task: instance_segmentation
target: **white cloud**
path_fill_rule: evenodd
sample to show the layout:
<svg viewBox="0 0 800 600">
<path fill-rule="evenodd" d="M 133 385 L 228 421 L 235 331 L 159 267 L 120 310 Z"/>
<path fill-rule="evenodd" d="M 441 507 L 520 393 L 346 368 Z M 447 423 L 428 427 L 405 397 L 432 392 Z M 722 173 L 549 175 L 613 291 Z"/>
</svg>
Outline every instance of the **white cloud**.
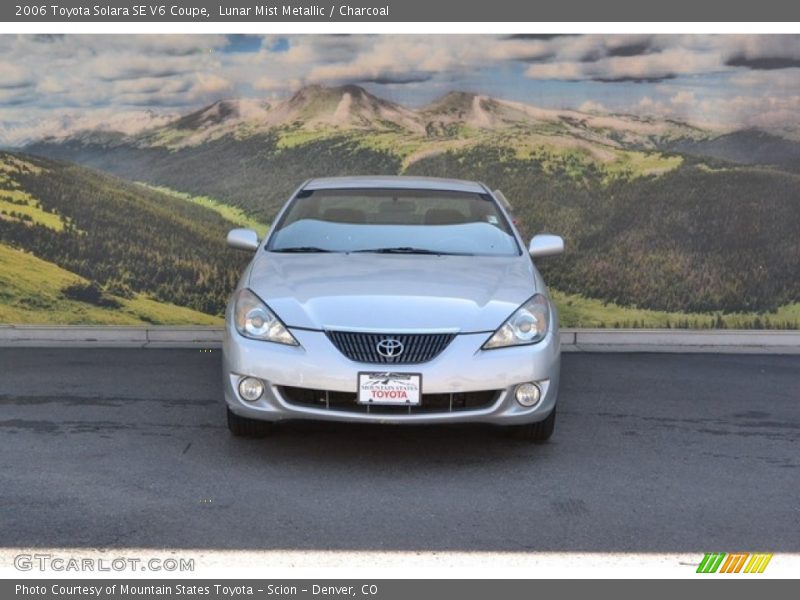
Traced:
<svg viewBox="0 0 800 600">
<path fill-rule="evenodd" d="M 638 105 L 641 108 L 647 110 L 652 108 L 658 104 L 652 99 L 648 96 L 644 96 L 639 100 Z"/>
<path fill-rule="evenodd" d="M 283 96 L 308 83 L 331 84 L 369 82 L 394 95 L 430 98 L 433 94 L 476 86 L 495 95 L 535 103 L 542 97 L 549 108 L 582 103 L 585 110 L 629 110 L 659 116 L 746 124 L 800 121 L 800 111 L 790 98 L 800 95 L 800 36 L 762 35 L 574 35 L 539 38 L 487 35 L 322 35 L 264 36 L 259 50 L 251 52 L 227 52 L 228 38 L 222 35 L 0 35 L 0 143 L 9 143 L 2 132 L 36 129 L 35 119 L 70 127 L 82 118 L 110 124 L 109 113 L 133 116 L 145 108 L 161 113 L 183 112 L 223 98 L 244 97 L 259 100 Z M 546 91 L 558 87 L 560 95 L 539 93 L 537 86 Z M 644 82 L 636 92 L 629 81 Z M 596 88 L 603 85 L 603 95 L 592 96 Z M 574 84 L 553 84 L 549 80 L 566 80 Z M 519 90 L 535 90 L 528 99 Z"/>
<path fill-rule="evenodd" d="M 21 66 L 2 61 L 0 61 L 0 89 L 10 89 L 29 86 L 33 84 L 33 77 L 28 71 Z"/>
<path fill-rule="evenodd" d="M 774 90 L 791 90 L 800 91 L 800 68 L 785 68 L 787 69 L 767 70 L 758 71 L 750 70 L 739 72 L 731 76 L 729 81 L 732 85 L 743 88 Z"/>
<path fill-rule="evenodd" d="M 688 106 L 693 106 L 696 102 L 695 94 L 693 91 L 683 90 L 679 90 L 670 100 L 670 104 L 677 107 Z"/>
<path fill-rule="evenodd" d="M 259 78 L 252 83 L 255 90 L 273 93 L 279 93 L 284 92 L 302 87 L 303 81 L 299 79 L 279 79 L 265 76 Z"/>
<path fill-rule="evenodd" d="M 227 79 L 219 75 L 212 73 L 201 73 L 195 74 L 195 82 L 190 91 L 190 98 L 201 100 L 212 98 L 217 98 L 231 93 L 234 89 L 234 84 Z"/>
<path fill-rule="evenodd" d="M 15 115 L 10 119 L 7 111 L 0 112 L 0 139 L 7 145 L 22 145 L 31 141 L 50 136 L 60 136 L 68 132 L 87 130 L 119 131 L 126 134 L 133 134 L 146 129 L 163 125 L 177 117 L 175 113 L 156 114 L 151 111 L 120 111 L 113 109 L 100 109 L 90 113 L 71 111 L 48 117 L 44 115 L 26 118 L 21 115 Z"/>
<path fill-rule="evenodd" d="M 737 123 L 744 127 L 755 127 L 776 128 L 783 127 L 788 124 L 796 126 L 800 119 L 800 95 L 786 97 L 766 96 L 738 96 L 731 98 L 722 98 L 704 101 L 700 103 L 701 110 L 706 114 L 714 116 L 719 123 Z"/>
<path fill-rule="evenodd" d="M 606 57 L 590 62 L 561 61 L 532 64 L 526 71 L 526 76 L 535 79 L 586 80 L 615 81 L 656 81 L 679 76 L 722 71 L 730 69 L 722 63 L 720 54 L 712 52 L 698 52 L 681 48 L 671 48 L 656 53 L 631 56 L 618 56 Z"/>
<path fill-rule="evenodd" d="M 608 107 L 601 103 L 590 100 L 585 100 L 577 109 L 582 112 L 587 112 L 606 113 L 611 112 Z"/>
</svg>

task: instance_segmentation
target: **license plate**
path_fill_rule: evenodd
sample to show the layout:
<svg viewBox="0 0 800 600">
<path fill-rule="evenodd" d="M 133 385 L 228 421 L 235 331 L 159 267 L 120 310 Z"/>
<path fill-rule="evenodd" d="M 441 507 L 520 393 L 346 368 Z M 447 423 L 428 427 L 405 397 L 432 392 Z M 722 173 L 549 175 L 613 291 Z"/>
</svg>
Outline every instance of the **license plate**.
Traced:
<svg viewBox="0 0 800 600">
<path fill-rule="evenodd" d="M 420 404 L 421 392 L 421 374 L 382 372 L 363 372 L 358 374 L 358 404 L 372 404 L 414 406 Z"/>
</svg>

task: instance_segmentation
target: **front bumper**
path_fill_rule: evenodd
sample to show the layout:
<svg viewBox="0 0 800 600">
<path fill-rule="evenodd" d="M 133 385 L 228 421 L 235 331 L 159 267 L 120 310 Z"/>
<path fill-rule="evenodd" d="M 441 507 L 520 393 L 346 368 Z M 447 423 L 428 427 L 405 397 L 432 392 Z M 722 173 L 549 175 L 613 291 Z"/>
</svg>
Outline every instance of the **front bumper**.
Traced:
<svg viewBox="0 0 800 600">
<path fill-rule="evenodd" d="M 474 422 L 510 425 L 534 422 L 546 419 L 557 402 L 560 368 L 560 349 L 558 328 L 551 330 L 545 339 L 536 344 L 483 351 L 479 349 L 490 333 L 459 334 L 442 353 L 426 363 L 407 365 L 379 365 L 355 362 L 345 357 L 322 332 L 289 328 L 302 347 L 288 346 L 244 338 L 229 324 L 225 330 L 223 345 L 223 383 L 225 400 L 231 411 L 242 417 L 271 421 L 302 419 L 360 422 L 430 424 L 435 423 Z M 346 410 L 333 406 L 313 406 L 295 403 L 284 391 L 284 387 L 356 393 L 358 371 L 388 371 L 422 374 L 423 405 L 427 394 L 460 394 L 490 390 L 496 391 L 490 402 L 477 408 L 446 409 L 431 412 Z M 534 381 L 540 383 L 542 398 L 532 409 L 521 406 L 513 396 L 518 384 Z M 240 398 L 237 388 L 239 380 L 244 376 L 257 377 L 265 382 L 265 392 L 256 402 L 247 402 Z"/>
</svg>

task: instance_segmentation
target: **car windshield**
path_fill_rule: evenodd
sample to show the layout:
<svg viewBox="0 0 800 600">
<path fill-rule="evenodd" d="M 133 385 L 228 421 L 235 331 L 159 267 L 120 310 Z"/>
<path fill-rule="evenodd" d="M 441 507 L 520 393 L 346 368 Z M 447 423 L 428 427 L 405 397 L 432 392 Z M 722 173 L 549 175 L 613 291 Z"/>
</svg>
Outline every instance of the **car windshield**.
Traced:
<svg viewBox="0 0 800 600">
<path fill-rule="evenodd" d="M 444 254 L 506 256 L 519 255 L 520 251 L 511 227 L 493 199 L 487 194 L 451 191 L 390 189 L 324 189 L 303 191 L 295 197 L 286 212 L 273 229 L 267 250 L 273 252 L 364 252 L 410 254 Z"/>
</svg>

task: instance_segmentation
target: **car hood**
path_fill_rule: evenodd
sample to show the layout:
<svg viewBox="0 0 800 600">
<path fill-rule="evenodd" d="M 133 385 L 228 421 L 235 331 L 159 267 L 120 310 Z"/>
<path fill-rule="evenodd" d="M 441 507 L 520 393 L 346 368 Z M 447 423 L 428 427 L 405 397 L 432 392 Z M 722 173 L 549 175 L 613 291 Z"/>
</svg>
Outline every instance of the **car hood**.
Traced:
<svg viewBox="0 0 800 600">
<path fill-rule="evenodd" d="M 369 330 L 398 332 L 420 330 L 464 332 L 493 331 L 536 291 L 535 269 L 527 256 L 501 257 L 355 254 L 280 254 L 263 252 L 252 264 L 248 285 L 290 327 L 338 330 Z"/>
</svg>

